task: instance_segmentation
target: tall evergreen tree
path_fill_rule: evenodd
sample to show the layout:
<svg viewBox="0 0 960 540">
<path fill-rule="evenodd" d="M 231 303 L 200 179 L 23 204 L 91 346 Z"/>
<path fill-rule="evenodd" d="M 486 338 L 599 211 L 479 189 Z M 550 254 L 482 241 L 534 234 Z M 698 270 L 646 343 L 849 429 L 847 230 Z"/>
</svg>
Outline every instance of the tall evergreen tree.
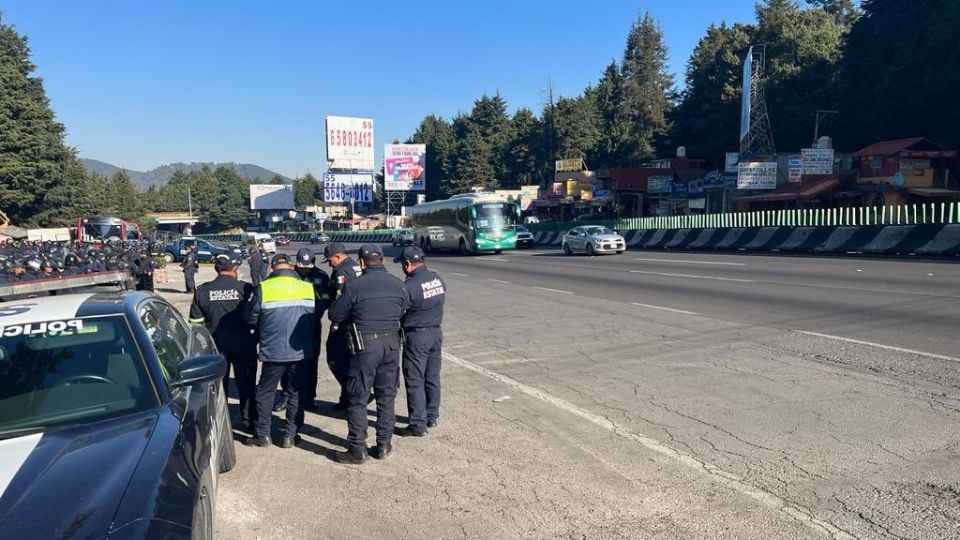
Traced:
<svg viewBox="0 0 960 540">
<path fill-rule="evenodd" d="M 624 88 L 619 66 L 613 60 L 604 71 L 603 75 L 595 89 L 595 102 L 600 124 L 600 132 L 592 161 L 599 166 L 616 166 L 624 164 L 627 160 L 625 144 L 630 134 L 630 121 L 626 113 L 624 101 Z"/>
<path fill-rule="evenodd" d="M 737 24 L 732 26 L 723 25 L 711 25 L 694 50 L 687 64 L 682 99 L 674 113 L 674 129 L 671 142 L 686 146 L 690 155 L 706 158 L 715 166 L 720 166 L 725 151 L 737 151 L 739 147 L 739 126 L 743 60 L 751 43 L 753 27 Z"/>
<path fill-rule="evenodd" d="M 508 144 L 510 135 L 510 118 L 507 112 L 507 103 L 498 92 L 493 97 L 489 97 L 485 94 L 475 102 L 469 118 L 473 125 L 475 125 L 481 138 L 488 149 L 487 153 L 494 178 L 499 179 L 504 178 L 509 173 L 501 157 Z"/>
<path fill-rule="evenodd" d="M 864 14 L 855 23 L 847 39 L 841 67 L 842 77 L 840 107 L 842 144 L 850 148 L 856 148 L 877 140 L 910 137 L 924 135 L 952 149 L 960 148 L 960 48 L 957 44 L 957 30 L 960 26 L 960 2 L 953 0 L 917 0 L 906 2 L 867 0 L 862 3 Z"/>
<path fill-rule="evenodd" d="M 458 135 L 458 141 L 454 174 L 443 187 L 444 193 L 448 195 L 467 192 L 473 187 L 482 186 L 497 187 L 497 181 L 491 162 L 490 147 L 483 138 L 479 127 L 472 123 L 468 117 L 460 116 L 454 120 L 454 128 Z"/>
<path fill-rule="evenodd" d="M 76 159 L 73 151 L 64 144 L 65 127 L 56 121 L 45 93 L 42 80 L 32 75 L 36 67 L 30 60 L 30 52 L 26 37 L 20 36 L 12 26 L 4 24 L 0 14 L 0 206 L 15 223 L 23 225 L 44 225 L 69 221 L 77 216 L 57 215 L 56 208 L 51 205 L 44 206 L 44 198 L 48 193 L 58 198 L 57 202 L 66 202 L 76 186 L 85 180 L 86 174 L 80 169 L 70 166 Z M 73 212 L 72 208 L 61 208 L 62 213 Z"/>
<path fill-rule="evenodd" d="M 650 13 L 645 13 L 634 21 L 627 38 L 621 69 L 624 112 L 629 122 L 630 131 L 625 142 L 625 159 L 634 164 L 654 157 L 657 141 L 666 137 L 670 128 L 669 114 L 673 106 L 673 77 L 667 66 L 668 50 L 662 33 Z"/>
<path fill-rule="evenodd" d="M 517 110 L 511 119 L 510 132 L 510 141 L 503 153 L 502 158 L 507 172 L 502 185 L 507 188 L 517 188 L 523 185 L 540 184 L 544 158 L 542 154 L 542 144 L 543 125 L 530 109 L 524 107 Z"/>
<path fill-rule="evenodd" d="M 553 115 L 553 122 L 556 130 L 557 152 L 557 159 L 570 159 L 579 158 L 588 159 L 593 153 L 600 136 L 600 124 L 595 102 L 594 89 L 588 88 L 583 95 L 573 98 L 561 98 L 557 100 Z"/>
<path fill-rule="evenodd" d="M 453 129 L 450 123 L 443 118 L 431 114 L 424 118 L 416 131 L 406 142 L 412 144 L 426 144 L 426 175 L 425 194 L 427 200 L 435 200 L 441 197 L 442 186 L 446 185 L 454 175 L 457 146 Z"/>
</svg>

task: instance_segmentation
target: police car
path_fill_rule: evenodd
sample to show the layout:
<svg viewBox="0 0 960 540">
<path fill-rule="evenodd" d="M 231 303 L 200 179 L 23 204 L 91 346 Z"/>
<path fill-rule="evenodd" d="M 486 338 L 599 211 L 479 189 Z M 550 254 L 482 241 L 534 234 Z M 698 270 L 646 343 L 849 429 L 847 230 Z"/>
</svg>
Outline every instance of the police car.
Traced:
<svg viewBox="0 0 960 540">
<path fill-rule="evenodd" d="M 152 293 L 81 294 L 46 297 L 0 304 L 0 536 L 7 538 L 212 538 L 218 473 L 229 471 L 235 464 L 234 444 L 222 382 L 227 366 L 206 329 L 188 325 L 171 305 Z"/>
</svg>

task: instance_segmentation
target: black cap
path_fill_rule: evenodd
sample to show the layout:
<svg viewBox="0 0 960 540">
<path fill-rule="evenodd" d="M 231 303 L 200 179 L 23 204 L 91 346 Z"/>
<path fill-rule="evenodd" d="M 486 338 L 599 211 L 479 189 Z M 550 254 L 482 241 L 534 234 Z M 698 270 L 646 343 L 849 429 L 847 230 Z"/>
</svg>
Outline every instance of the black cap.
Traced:
<svg viewBox="0 0 960 540">
<path fill-rule="evenodd" d="M 308 248 L 301 248 L 298 252 L 296 257 L 297 261 L 297 266 L 302 267 L 309 267 L 314 265 L 315 260 L 315 256 L 313 252 Z"/>
<path fill-rule="evenodd" d="M 231 252 L 227 252 L 216 255 L 214 262 L 215 271 L 221 271 L 230 270 L 239 265 L 239 262 L 235 255 Z"/>
<path fill-rule="evenodd" d="M 358 257 L 362 259 L 367 259 L 371 258 L 375 256 L 383 257 L 383 253 L 382 249 L 379 245 L 375 244 L 363 244 L 358 251 Z"/>
<path fill-rule="evenodd" d="M 402 261 L 415 262 L 423 262 L 425 255 L 423 251 L 419 247 L 413 246 L 407 246 L 402 251 L 401 255 L 393 259 L 396 264 Z"/>
<path fill-rule="evenodd" d="M 330 258 L 333 255 L 341 253 L 346 254 L 347 250 L 343 244 L 339 242 L 333 242 L 324 247 L 324 258 L 323 262 L 327 262 Z"/>
<path fill-rule="evenodd" d="M 286 254 L 282 253 L 276 253 L 271 260 L 271 266 L 276 266 L 280 264 L 290 264 L 289 258 Z"/>
</svg>

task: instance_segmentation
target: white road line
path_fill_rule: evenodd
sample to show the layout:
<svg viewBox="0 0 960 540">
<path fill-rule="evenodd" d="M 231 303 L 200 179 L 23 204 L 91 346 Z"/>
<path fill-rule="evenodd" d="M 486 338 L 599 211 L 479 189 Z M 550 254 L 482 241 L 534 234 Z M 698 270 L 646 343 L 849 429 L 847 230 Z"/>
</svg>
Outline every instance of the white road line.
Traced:
<svg viewBox="0 0 960 540">
<path fill-rule="evenodd" d="M 636 261 L 651 262 L 667 262 L 671 263 L 694 264 L 709 265 L 732 266 L 746 266 L 746 263 L 726 262 L 705 261 L 693 260 L 678 260 L 670 259 L 648 258 L 635 258 Z"/>
<path fill-rule="evenodd" d="M 808 331 L 797 330 L 796 333 L 812 336 L 826 338 L 846 342 L 868 346 L 925 357 L 955 362 L 960 362 L 960 358 L 921 351 L 860 340 L 838 336 Z"/>
<path fill-rule="evenodd" d="M 476 363 L 484 365 L 497 366 L 516 364 L 530 363 L 541 362 L 549 360 L 548 358 L 515 358 L 513 359 L 497 359 L 477 361 Z"/>
<path fill-rule="evenodd" d="M 753 280 L 708 276 L 685 274 L 669 273 L 645 271 L 634 270 L 630 270 L 630 273 L 653 275 L 672 277 L 676 277 L 696 279 L 714 280 L 721 281 L 745 283 L 757 283 Z"/>
<path fill-rule="evenodd" d="M 699 313 L 695 312 L 672 308 L 660 306 L 646 304 L 633 302 L 632 305 L 642 307 L 658 310 L 673 312 L 682 314 L 693 315 L 700 315 Z"/>
<path fill-rule="evenodd" d="M 491 278 L 487 278 L 487 281 L 496 282 L 494 283 L 510 284 L 510 282 L 508 281 L 497 279 Z"/>
<path fill-rule="evenodd" d="M 656 439 L 634 431 L 628 427 L 586 410 L 537 388 L 526 385 L 512 378 L 473 363 L 446 352 L 442 356 L 448 361 L 502 383 L 522 393 L 545 402 L 607 430 L 624 439 L 634 441 L 649 450 L 662 455 L 692 469 L 706 473 L 716 481 L 775 510 L 781 511 L 820 533 L 826 531 L 835 539 L 853 539 L 854 537 L 830 523 L 816 518 L 809 509 L 795 504 L 773 493 L 752 485 L 738 476 L 684 452 Z"/>
<path fill-rule="evenodd" d="M 470 274 L 459 273 L 455 272 L 450 272 L 451 275 L 453 275 L 461 277 L 470 277 Z"/>
<path fill-rule="evenodd" d="M 549 288 L 544 287 L 536 286 L 533 288 L 549 292 L 551 292 L 563 294 L 574 294 L 570 291 L 561 290 Z"/>
<path fill-rule="evenodd" d="M 503 258 L 483 257 L 472 257 L 473 259 L 478 260 L 484 261 L 505 262 L 509 262 L 509 260 Z"/>
</svg>

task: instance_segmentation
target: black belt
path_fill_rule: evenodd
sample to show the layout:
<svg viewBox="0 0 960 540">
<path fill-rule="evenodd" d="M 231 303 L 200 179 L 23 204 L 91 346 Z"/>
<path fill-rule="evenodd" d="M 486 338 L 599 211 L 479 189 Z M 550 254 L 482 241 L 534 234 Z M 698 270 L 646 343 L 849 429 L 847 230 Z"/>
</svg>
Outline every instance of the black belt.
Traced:
<svg viewBox="0 0 960 540">
<path fill-rule="evenodd" d="M 397 336 L 398 331 L 391 331 L 387 332 L 379 332 L 375 333 L 359 332 L 364 341 L 367 341 L 379 339 L 392 336 Z"/>
<path fill-rule="evenodd" d="M 425 331 L 429 330 L 438 329 L 441 327 L 438 324 L 437 326 L 415 327 L 410 327 L 404 328 L 404 332 L 408 333 L 412 333 Z"/>
</svg>

